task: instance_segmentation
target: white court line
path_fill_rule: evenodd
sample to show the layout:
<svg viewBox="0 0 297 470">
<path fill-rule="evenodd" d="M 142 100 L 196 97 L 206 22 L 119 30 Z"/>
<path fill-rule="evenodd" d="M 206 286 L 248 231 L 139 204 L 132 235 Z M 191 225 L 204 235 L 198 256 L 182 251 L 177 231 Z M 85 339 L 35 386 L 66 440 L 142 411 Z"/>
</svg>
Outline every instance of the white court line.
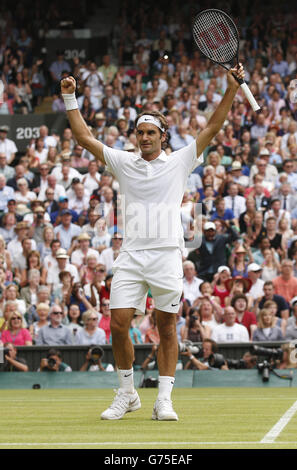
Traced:
<svg viewBox="0 0 297 470">
<path fill-rule="evenodd" d="M 274 443 L 274 442 L 282 431 L 292 418 L 296 412 L 297 410 L 297 401 L 295 401 L 295 402 L 284 414 L 279 420 L 263 438 L 263 439 L 259 442 L 264 444 L 270 443 Z"/>
<path fill-rule="evenodd" d="M 174 442 L 169 441 L 167 442 L 148 442 L 144 441 L 140 442 L 118 442 L 110 441 L 108 442 L 78 442 L 74 443 L 68 442 L 65 443 L 61 442 L 56 443 L 54 442 L 43 442 L 31 443 L 23 442 L 15 443 L 17 442 L 7 443 L 0 443 L 0 446 L 4 447 L 13 446 L 28 446 L 26 447 L 35 446 L 57 446 L 61 447 L 70 446 L 77 446 L 81 447 L 86 446 L 96 446 L 100 447 L 109 446 L 125 446 L 138 445 L 143 446 L 150 445 L 154 446 L 159 445 L 166 446 L 197 445 L 195 446 L 204 445 L 214 445 L 218 446 L 222 445 L 226 446 L 231 445 L 255 445 L 259 446 L 263 442 L 255 441 L 224 441 L 220 442 L 216 441 L 212 442 L 208 441 L 180 442 L 182 441 Z M 285 442 L 277 442 L 278 445 L 285 445 L 292 444 L 296 445 L 296 442 L 290 441 Z M 276 444 L 276 443 L 272 442 L 265 442 L 265 444 Z"/>
<path fill-rule="evenodd" d="M 68 402 L 66 403 L 73 402 L 80 402 L 85 399 L 91 402 L 92 401 L 96 402 L 105 401 L 109 399 L 105 397 L 90 398 L 87 396 L 81 396 L 78 398 L 74 398 L 70 397 L 66 398 L 55 398 L 33 399 L 29 399 L 22 397 L 23 398 L 2 399 L 0 394 L 0 399 L 1 403 L 19 402 L 24 403 L 33 403 Z M 212 401 L 210 402 L 217 401 L 234 401 L 234 397 L 228 397 L 216 396 L 211 398 L 203 397 L 199 398 L 199 401 Z M 259 401 L 266 401 L 272 399 L 269 397 L 251 397 L 248 396 L 244 397 L 240 397 L 240 400 Z M 193 401 L 197 402 L 197 398 L 183 398 L 182 401 Z M 284 400 L 288 401 L 288 397 L 277 397 L 277 401 Z M 147 399 L 142 399 L 143 402 Z"/>
</svg>

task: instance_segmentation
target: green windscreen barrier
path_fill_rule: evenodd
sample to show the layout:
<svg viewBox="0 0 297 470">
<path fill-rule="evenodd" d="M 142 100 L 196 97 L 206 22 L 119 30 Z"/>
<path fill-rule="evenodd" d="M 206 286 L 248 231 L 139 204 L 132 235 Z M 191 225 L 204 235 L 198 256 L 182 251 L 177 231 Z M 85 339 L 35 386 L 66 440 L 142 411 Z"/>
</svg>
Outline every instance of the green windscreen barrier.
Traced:
<svg viewBox="0 0 297 470">
<path fill-rule="evenodd" d="M 0 389 L 25 389 L 40 388 L 44 389 L 73 388 L 80 388 L 84 389 L 93 388 L 118 388 L 118 378 L 116 372 L 59 372 L 55 373 L 43 372 L 30 372 L 26 373 L 16 372 L 0 372 Z M 268 382 L 263 382 L 262 377 L 254 368 L 253 370 L 209 371 L 176 371 L 175 378 L 175 387 L 179 388 L 224 387 L 297 387 L 297 374 L 295 370 L 293 373 L 293 380 L 282 379 L 277 377 L 271 372 L 270 373 Z M 138 387 L 142 384 L 144 378 L 158 378 L 158 371 L 153 371 L 146 371 L 145 377 L 141 371 L 134 371 L 135 382 L 135 386 Z M 284 375 L 291 373 L 288 370 L 276 371 Z"/>
</svg>

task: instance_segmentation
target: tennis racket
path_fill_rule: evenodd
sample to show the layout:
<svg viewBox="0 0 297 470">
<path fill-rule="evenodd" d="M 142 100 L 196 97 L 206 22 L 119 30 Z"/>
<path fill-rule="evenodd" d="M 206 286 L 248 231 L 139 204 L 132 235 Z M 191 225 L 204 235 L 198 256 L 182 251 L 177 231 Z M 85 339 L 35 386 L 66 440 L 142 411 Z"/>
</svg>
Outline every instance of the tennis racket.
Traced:
<svg viewBox="0 0 297 470">
<path fill-rule="evenodd" d="M 223 11 L 216 9 L 207 9 L 202 11 L 195 17 L 193 27 L 193 37 L 198 48 L 205 56 L 213 62 L 218 64 L 228 70 L 239 63 L 238 55 L 239 49 L 239 34 L 236 26 L 233 20 Z M 245 81 L 234 76 L 239 83 L 254 112 L 259 111 L 260 107 L 254 97 Z"/>
</svg>

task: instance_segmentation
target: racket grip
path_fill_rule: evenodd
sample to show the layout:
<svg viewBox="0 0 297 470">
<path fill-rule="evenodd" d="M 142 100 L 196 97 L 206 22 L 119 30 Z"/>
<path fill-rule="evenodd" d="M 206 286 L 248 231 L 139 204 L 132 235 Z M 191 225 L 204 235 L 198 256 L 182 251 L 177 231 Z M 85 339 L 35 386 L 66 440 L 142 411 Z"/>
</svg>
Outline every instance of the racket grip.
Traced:
<svg viewBox="0 0 297 470">
<path fill-rule="evenodd" d="M 260 107 L 255 99 L 246 82 L 244 82 L 240 85 L 244 93 L 252 108 L 254 112 L 260 111 L 261 108 Z"/>
</svg>

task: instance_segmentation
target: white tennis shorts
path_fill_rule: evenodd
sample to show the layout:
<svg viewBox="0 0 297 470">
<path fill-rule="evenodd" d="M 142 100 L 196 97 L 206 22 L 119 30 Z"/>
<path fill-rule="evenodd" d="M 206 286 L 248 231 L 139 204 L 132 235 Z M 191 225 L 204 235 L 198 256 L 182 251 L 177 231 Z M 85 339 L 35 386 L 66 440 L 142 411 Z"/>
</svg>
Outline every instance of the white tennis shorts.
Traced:
<svg viewBox="0 0 297 470">
<path fill-rule="evenodd" d="M 110 305 L 110 309 L 123 308 L 135 308 L 138 313 L 145 313 L 146 300 L 148 291 L 150 289 L 155 302 L 156 309 L 167 312 L 174 313 L 178 312 L 181 297 L 183 289 L 183 279 L 182 254 L 180 248 L 170 247 L 168 248 L 153 249 L 130 251 L 124 251 L 120 253 L 113 266 L 113 277 L 111 286 Z"/>
</svg>

